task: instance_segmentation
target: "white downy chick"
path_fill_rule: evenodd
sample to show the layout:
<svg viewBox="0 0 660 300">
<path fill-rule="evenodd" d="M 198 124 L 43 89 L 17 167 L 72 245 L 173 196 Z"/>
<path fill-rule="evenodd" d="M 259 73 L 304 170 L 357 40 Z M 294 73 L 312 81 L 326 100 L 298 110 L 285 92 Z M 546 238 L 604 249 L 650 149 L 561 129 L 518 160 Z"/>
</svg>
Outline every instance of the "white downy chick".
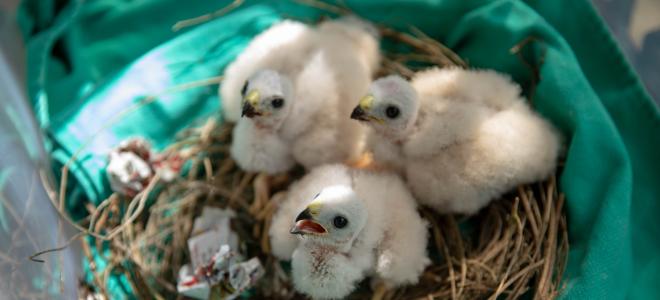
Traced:
<svg viewBox="0 0 660 300">
<path fill-rule="evenodd" d="M 241 114 L 243 94 L 241 92 L 244 88 L 247 80 L 260 70 L 271 70 L 279 73 L 289 78 L 293 78 L 302 70 L 309 59 L 318 49 L 318 35 L 315 29 L 303 23 L 289 20 L 285 20 L 273 25 L 255 37 L 241 53 L 224 71 L 224 77 L 219 89 L 223 115 L 227 121 L 235 123 L 241 118 Z"/>
<path fill-rule="evenodd" d="M 354 122 L 346 122 L 344 116 L 351 111 L 360 95 L 367 91 L 379 58 L 378 40 L 366 30 L 367 23 L 348 18 L 323 23 L 317 28 L 310 29 L 304 25 L 291 22 L 282 22 L 289 27 L 295 25 L 297 36 L 305 41 L 299 42 L 305 51 L 298 49 L 290 51 L 288 55 L 277 54 L 277 60 L 265 54 L 256 58 L 251 65 L 250 55 L 259 54 L 253 47 L 271 49 L 269 53 L 285 51 L 293 46 L 269 36 L 283 34 L 278 28 L 268 30 L 255 39 L 246 50 L 227 70 L 225 86 L 221 90 L 228 119 L 232 120 L 234 102 L 242 97 L 242 109 L 234 131 L 231 154 L 241 168 L 248 171 L 275 173 L 286 171 L 298 162 L 308 169 L 321 164 L 347 161 L 355 159 L 360 155 L 363 146 L 364 130 Z M 236 77 L 246 78 L 241 88 L 236 88 Z M 275 51 L 267 46 L 269 41 L 277 45 Z M 296 40 L 289 37 L 289 41 L 295 44 Z"/>
<path fill-rule="evenodd" d="M 417 212 L 415 201 L 402 180 L 395 174 L 350 169 L 343 165 L 336 164 L 318 167 L 290 187 L 287 197 L 273 217 L 269 233 L 273 254 L 281 260 L 292 260 L 292 272 L 295 289 L 316 299 L 330 299 L 343 298 L 352 292 L 360 281 L 370 275 L 392 287 L 417 283 L 421 274 L 430 261 L 427 256 L 427 225 Z"/>
<path fill-rule="evenodd" d="M 521 95 L 520 87 L 506 76 L 493 71 L 452 68 L 444 69 L 433 68 L 416 74 L 410 82 L 398 76 L 389 76 L 372 82 L 369 92 L 351 114 L 351 118 L 366 122 L 372 130 L 368 137 L 368 147 L 373 152 L 375 161 L 385 164 L 404 174 L 409 187 L 420 202 L 435 208 L 438 212 L 473 214 L 499 196 L 520 184 L 533 182 L 547 178 L 555 168 L 560 148 L 560 137 L 554 127 L 531 109 Z"/>
</svg>

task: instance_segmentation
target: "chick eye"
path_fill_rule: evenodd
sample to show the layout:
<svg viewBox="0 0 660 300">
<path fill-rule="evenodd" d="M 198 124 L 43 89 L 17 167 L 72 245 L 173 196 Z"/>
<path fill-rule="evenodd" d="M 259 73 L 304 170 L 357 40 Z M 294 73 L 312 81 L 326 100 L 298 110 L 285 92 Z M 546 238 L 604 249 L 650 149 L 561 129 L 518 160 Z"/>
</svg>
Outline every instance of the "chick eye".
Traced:
<svg viewBox="0 0 660 300">
<path fill-rule="evenodd" d="M 388 118 L 393 119 L 399 116 L 400 112 L 398 108 L 390 105 L 390 106 L 387 107 L 385 112 Z"/>
<path fill-rule="evenodd" d="M 333 220 L 333 224 L 335 227 L 340 229 L 345 227 L 348 223 L 348 221 L 345 217 L 341 216 L 336 216 Z"/>
<path fill-rule="evenodd" d="M 245 96 L 246 92 L 247 92 L 248 82 L 246 81 L 243 86 L 241 90 L 241 95 L 244 96 Z"/>
<path fill-rule="evenodd" d="M 284 99 L 280 98 L 276 98 L 271 101 L 271 105 L 275 108 L 280 108 L 282 107 L 284 103 Z"/>
</svg>

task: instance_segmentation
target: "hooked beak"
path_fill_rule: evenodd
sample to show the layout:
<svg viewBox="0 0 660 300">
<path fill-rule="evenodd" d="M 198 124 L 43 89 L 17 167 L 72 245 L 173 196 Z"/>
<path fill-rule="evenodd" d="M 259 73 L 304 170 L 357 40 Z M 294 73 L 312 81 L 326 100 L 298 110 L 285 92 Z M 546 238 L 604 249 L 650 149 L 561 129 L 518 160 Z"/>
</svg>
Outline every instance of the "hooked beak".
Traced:
<svg viewBox="0 0 660 300">
<path fill-rule="evenodd" d="M 248 102 L 245 102 L 243 106 L 242 111 L 241 117 L 245 117 L 252 118 L 252 117 L 261 115 L 261 113 L 257 112 L 255 108 Z"/>
<path fill-rule="evenodd" d="M 309 208 L 307 208 L 298 215 L 296 219 L 296 223 L 293 227 L 290 232 L 292 234 L 301 234 L 299 235 L 310 234 L 321 235 L 327 233 L 327 230 L 321 225 L 315 221 L 314 221 L 311 213 Z"/>
<path fill-rule="evenodd" d="M 257 111 L 255 107 L 257 106 L 259 99 L 259 92 L 256 90 L 250 90 L 244 98 L 243 100 L 242 117 L 246 116 L 249 118 L 251 118 L 255 116 L 259 116 L 262 114 L 258 111 Z"/>
<path fill-rule="evenodd" d="M 353 119 L 361 121 L 369 121 L 369 120 L 365 111 L 359 106 L 357 106 L 353 111 L 351 114 L 350 118 Z"/>
<path fill-rule="evenodd" d="M 356 120 L 363 121 L 370 121 L 371 119 L 367 113 L 371 108 L 375 99 L 374 96 L 370 95 L 366 95 L 360 100 L 359 104 L 353 111 L 351 115 L 351 118 Z"/>
</svg>

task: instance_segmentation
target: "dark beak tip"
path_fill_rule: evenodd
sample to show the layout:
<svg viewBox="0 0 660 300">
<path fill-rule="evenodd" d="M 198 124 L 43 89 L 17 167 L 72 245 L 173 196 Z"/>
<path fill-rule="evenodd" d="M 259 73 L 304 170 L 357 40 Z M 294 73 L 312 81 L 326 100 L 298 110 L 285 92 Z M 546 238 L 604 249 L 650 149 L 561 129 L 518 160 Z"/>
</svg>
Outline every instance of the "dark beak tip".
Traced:
<svg viewBox="0 0 660 300">
<path fill-rule="evenodd" d="M 357 106 L 353 111 L 351 114 L 350 118 L 353 119 L 363 121 L 367 120 L 366 119 L 366 114 L 364 110 L 361 107 Z"/>
<path fill-rule="evenodd" d="M 259 115 L 256 111 L 253 106 L 248 103 L 245 103 L 243 106 L 242 110 L 241 117 L 246 117 L 251 118 L 257 115 Z"/>
<path fill-rule="evenodd" d="M 295 222 L 297 222 L 303 220 L 308 220 L 312 219 L 311 213 L 310 212 L 308 208 L 307 208 L 304 210 L 296 217 Z"/>
</svg>

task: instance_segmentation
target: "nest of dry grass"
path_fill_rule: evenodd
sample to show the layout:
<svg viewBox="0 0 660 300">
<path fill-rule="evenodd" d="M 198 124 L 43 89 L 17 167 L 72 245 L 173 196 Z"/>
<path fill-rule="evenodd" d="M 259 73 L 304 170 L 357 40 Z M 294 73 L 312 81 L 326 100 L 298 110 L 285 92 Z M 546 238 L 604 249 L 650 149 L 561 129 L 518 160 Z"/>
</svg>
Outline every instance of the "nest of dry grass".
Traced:
<svg viewBox="0 0 660 300">
<path fill-rule="evenodd" d="M 174 152 L 187 151 L 191 156 L 191 169 L 186 177 L 169 184 L 152 196 L 156 198 L 153 205 L 139 213 L 135 221 L 128 224 L 119 212 L 126 210 L 128 215 L 138 207 L 141 194 L 131 201 L 114 195 L 92 210 L 93 221 L 90 226 L 95 234 L 106 234 L 123 225 L 125 229 L 108 241 L 95 239 L 97 250 L 107 245 L 111 253 L 109 266 L 104 271 L 94 271 L 94 285 L 103 293 L 105 282 L 112 273 L 125 273 L 140 298 L 170 298 L 176 295 L 176 278 L 179 268 L 189 260 L 187 240 L 192 230 L 193 221 L 205 206 L 231 208 L 238 213 L 231 226 L 240 236 L 242 253 L 249 257 L 258 256 L 266 268 L 266 274 L 254 291 L 256 298 L 289 299 L 301 297 L 295 293 L 283 265 L 270 255 L 268 228 L 273 213 L 285 195 L 287 186 L 301 174 L 288 174 L 275 177 L 241 171 L 229 156 L 228 145 L 231 140 L 231 125 L 220 124 L 211 119 L 202 127 L 188 130 L 181 135 L 181 140 L 188 143 L 176 143 L 167 150 Z M 424 273 L 418 285 L 392 290 L 362 288 L 351 298 L 393 299 L 432 298 L 473 299 L 504 297 L 514 299 L 527 292 L 541 299 L 553 298 L 558 293 L 568 245 L 565 218 L 561 209 L 565 198 L 557 191 L 555 177 L 545 182 L 522 186 L 469 219 L 457 220 L 455 216 L 439 215 L 424 207 L 421 214 L 431 223 L 433 263 Z M 85 252 L 93 262 L 89 245 L 84 243 Z"/>
<path fill-rule="evenodd" d="M 247 257 L 258 256 L 267 271 L 252 293 L 255 298 L 284 299 L 302 298 L 293 289 L 284 265 L 270 254 L 268 227 L 275 209 L 285 196 L 287 186 L 304 173 L 299 170 L 275 177 L 241 171 L 230 157 L 231 125 L 223 124 L 212 118 L 200 127 L 191 128 L 179 134 L 176 142 L 163 151 L 167 155 L 176 155 L 187 160 L 190 167 L 182 177 L 171 183 L 160 185 L 158 174 L 153 178 L 145 190 L 131 200 L 114 194 L 97 206 L 88 205 L 89 217 L 78 223 L 63 215 L 82 232 L 71 240 L 86 235 L 90 242 L 83 243 L 83 250 L 89 261 L 95 291 L 108 297 L 105 283 L 112 274 L 125 274 L 139 299 L 181 298 L 176 294 L 176 281 L 179 268 L 189 261 L 187 241 L 191 234 L 193 221 L 206 206 L 234 209 L 238 216 L 232 220 L 232 228 L 240 237 L 240 252 Z M 488 206 L 475 216 L 467 218 L 439 214 L 422 207 L 422 214 L 431 224 L 430 252 L 434 263 L 423 273 L 419 284 L 392 290 L 380 286 L 372 288 L 364 284 L 349 298 L 396 299 L 493 299 L 498 298 L 515 299 L 526 293 L 536 299 L 555 298 L 561 289 L 560 283 L 568 252 L 567 224 L 563 208 L 564 196 L 557 189 L 556 176 L 547 181 L 521 186 Z M 386 53 L 381 74 L 397 73 L 409 77 L 416 71 L 411 65 L 461 66 L 468 66 L 461 58 L 445 46 L 415 29 L 409 34 L 380 26 L 383 38 L 407 45 L 412 51 L 404 53 Z M 97 249 L 109 249 L 108 265 L 102 271 L 95 266 L 91 246 Z M 218 81 L 207 80 L 174 88 L 171 92 Z M 59 205 L 62 214 L 64 198 L 65 190 L 60 190 Z M 64 166 L 61 186 L 66 186 L 67 170 Z M 143 104 L 157 100 L 157 97 L 147 97 Z M 319 6 L 319 2 L 306 0 L 307 4 Z"/>
</svg>

